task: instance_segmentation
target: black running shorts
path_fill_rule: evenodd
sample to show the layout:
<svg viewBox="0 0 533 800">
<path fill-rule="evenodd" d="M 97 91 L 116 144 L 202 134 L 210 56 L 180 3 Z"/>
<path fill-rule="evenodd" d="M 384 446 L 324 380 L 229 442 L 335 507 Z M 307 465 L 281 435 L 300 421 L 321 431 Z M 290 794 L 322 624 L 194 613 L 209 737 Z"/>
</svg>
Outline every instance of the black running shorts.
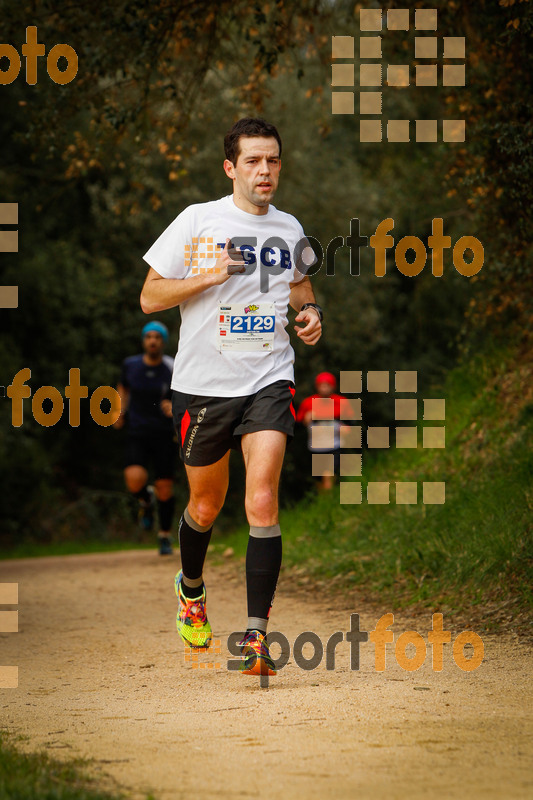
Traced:
<svg viewBox="0 0 533 800">
<path fill-rule="evenodd" d="M 295 414 L 292 402 L 295 393 L 294 384 L 287 380 L 279 380 L 251 395 L 234 397 L 223 397 L 190 395 L 175 391 L 172 392 L 173 419 L 179 442 L 180 456 L 186 465 L 197 466 L 207 466 L 221 459 L 229 449 L 240 449 L 240 439 L 242 435 L 263 430 L 278 430 L 292 438 L 294 430 Z"/>
<path fill-rule="evenodd" d="M 154 479 L 173 479 L 176 467 L 176 457 L 177 445 L 173 430 L 169 433 L 137 432 L 128 434 L 124 466 L 139 465 L 144 467 L 147 471 L 153 465 Z"/>
</svg>

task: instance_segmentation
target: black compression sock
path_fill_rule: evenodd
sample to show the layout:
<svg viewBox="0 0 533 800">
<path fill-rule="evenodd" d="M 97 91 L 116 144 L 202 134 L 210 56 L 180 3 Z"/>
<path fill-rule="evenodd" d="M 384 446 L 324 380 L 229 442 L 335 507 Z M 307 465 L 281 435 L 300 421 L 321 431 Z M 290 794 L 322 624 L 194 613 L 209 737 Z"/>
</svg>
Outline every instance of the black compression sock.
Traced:
<svg viewBox="0 0 533 800">
<path fill-rule="evenodd" d="M 175 499 L 172 495 L 172 497 L 164 501 L 158 499 L 157 503 L 158 509 L 159 526 L 162 531 L 170 533 L 172 525 L 172 521 L 175 503 Z"/>
<path fill-rule="evenodd" d="M 246 556 L 247 597 L 248 605 L 248 628 L 256 630 L 265 629 L 273 601 L 282 559 L 282 543 L 279 525 L 265 527 L 251 527 Z"/>
<path fill-rule="evenodd" d="M 192 587 L 186 585 L 185 581 L 182 581 L 181 585 L 181 589 L 185 597 L 189 599 L 196 599 L 201 597 L 203 593 L 205 586 L 203 582 L 198 586 Z"/>
<path fill-rule="evenodd" d="M 202 576 L 203 567 L 207 550 L 211 536 L 212 526 L 206 529 L 196 523 L 191 517 L 186 508 L 183 516 L 180 521 L 179 530 L 178 534 L 179 538 L 181 560 L 184 578 L 196 583 Z M 199 596 L 198 593 L 192 596 Z M 195 592 L 198 587 L 194 587 Z M 185 581 L 183 585 L 185 588 Z"/>
</svg>

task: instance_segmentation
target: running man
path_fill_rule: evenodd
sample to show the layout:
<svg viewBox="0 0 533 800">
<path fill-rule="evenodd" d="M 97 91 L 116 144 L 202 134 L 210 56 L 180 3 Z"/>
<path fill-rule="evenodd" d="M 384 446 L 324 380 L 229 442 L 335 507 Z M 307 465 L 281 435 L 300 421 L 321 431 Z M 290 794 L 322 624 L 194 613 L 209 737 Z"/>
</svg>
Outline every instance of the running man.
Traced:
<svg viewBox="0 0 533 800">
<path fill-rule="evenodd" d="M 162 322 L 151 321 L 142 328 L 142 341 L 144 353 L 126 358 L 122 365 L 121 378 L 117 388 L 121 401 L 121 413 L 114 427 L 122 429 L 127 415 L 128 423 L 128 436 L 124 477 L 127 489 L 139 501 L 142 522 L 147 529 L 152 529 L 154 515 L 153 500 L 154 490 L 148 484 L 148 469 L 152 462 L 155 475 L 154 487 L 157 500 L 159 524 L 158 542 L 160 555 L 172 555 L 171 534 L 174 505 L 173 482 L 177 449 L 172 419 L 171 392 L 170 388 L 173 370 L 173 359 L 163 354 L 164 346 L 168 341 L 168 330 Z"/>
<path fill-rule="evenodd" d="M 341 395 L 335 393 L 337 381 L 334 375 L 328 372 L 323 372 L 315 377 L 316 393 L 304 399 L 298 409 L 295 422 L 304 424 L 308 430 L 308 448 L 311 453 L 332 455 L 332 469 L 326 468 L 322 471 L 319 487 L 322 491 L 332 490 L 334 483 L 334 475 L 339 473 L 340 453 L 343 435 L 347 426 L 340 421 L 350 421 L 354 419 L 353 409 L 348 399 Z M 333 400 L 333 414 L 329 404 L 321 405 L 323 400 Z M 313 469 L 313 475 L 317 474 Z"/>
<path fill-rule="evenodd" d="M 282 144 L 277 128 L 261 119 L 243 118 L 224 137 L 224 171 L 233 184 L 233 194 L 211 202 L 188 206 L 166 229 L 144 257 L 150 266 L 141 295 L 141 305 L 145 314 L 179 306 L 182 320 L 172 383 L 174 420 L 190 488 L 190 498 L 178 528 L 182 567 L 174 582 L 178 599 L 177 628 L 183 640 L 191 647 L 207 647 L 212 637 L 206 614 L 206 594 L 202 571 L 214 521 L 221 510 L 227 490 L 230 448 L 242 450 L 246 471 L 245 509 L 250 527 L 246 560 L 248 624 L 241 646 L 244 674 L 276 674 L 265 637 L 282 558 L 281 534 L 278 519 L 278 487 L 287 438 L 293 436 L 294 355 L 286 329 L 288 304 L 296 311 L 297 334 L 304 343 L 314 346 L 320 338 L 322 313 L 315 300 L 302 257 L 306 242 L 302 227 L 295 218 L 271 205 L 279 180 Z"/>
</svg>

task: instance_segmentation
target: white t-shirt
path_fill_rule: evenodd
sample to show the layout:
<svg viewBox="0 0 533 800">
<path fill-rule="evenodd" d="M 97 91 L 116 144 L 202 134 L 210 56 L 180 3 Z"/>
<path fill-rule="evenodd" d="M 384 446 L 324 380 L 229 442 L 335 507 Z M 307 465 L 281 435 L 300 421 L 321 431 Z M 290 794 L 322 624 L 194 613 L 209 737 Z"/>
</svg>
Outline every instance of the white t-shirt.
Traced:
<svg viewBox="0 0 533 800">
<path fill-rule="evenodd" d="M 164 278 L 181 279 L 212 269 L 228 238 L 242 252 L 248 265 L 246 273 L 234 275 L 222 284 L 209 288 L 180 305 L 182 321 L 177 355 L 174 364 L 172 389 L 189 394 L 229 397 L 249 395 L 278 380 L 293 380 L 294 353 L 286 330 L 290 283 L 299 281 L 304 277 L 301 256 L 306 241 L 302 227 L 292 215 L 280 211 L 270 204 L 266 215 L 254 215 L 237 208 L 231 195 L 215 201 L 188 206 L 165 230 L 144 256 L 148 264 Z M 275 312 L 273 344 L 263 351 L 220 350 L 220 308 L 238 304 L 255 307 L 262 303 L 273 303 Z M 299 269 L 295 269 L 296 259 L 300 254 Z"/>
</svg>

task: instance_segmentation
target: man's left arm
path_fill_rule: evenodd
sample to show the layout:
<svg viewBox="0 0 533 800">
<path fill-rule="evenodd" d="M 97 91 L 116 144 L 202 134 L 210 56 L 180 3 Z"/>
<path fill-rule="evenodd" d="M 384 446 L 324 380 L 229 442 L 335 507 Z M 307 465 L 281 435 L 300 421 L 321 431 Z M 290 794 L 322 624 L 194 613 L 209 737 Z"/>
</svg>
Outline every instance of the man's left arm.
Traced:
<svg viewBox="0 0 533 800">
<path fill-rule="evenodd" d="M 165 384 L 166 388 L 166 392 L 163 395 L 160 404 L 161 411 L 166 417 L 170 418 L 173 416 L 172 405 L 172 395 L 171 384 L 173 372 L 174 360 L 171 356 L 163 355 L 163 362 L 167 365 L 169 376 L 169 385 Z"/>
<path fill-rule="evenodd" d="M 291 306 L 297 313 L 295 322 L 303 322 L 305 327 L 294 326 L 295 330 L 304 343 L 310 345 L 315 345 L 321 337 L 322 328 L 320 315 L 316 308 L 310 307 L 300 310 L 305 303 L 314 303 L 316 302 L 313 290 L 309 279 L 306 275 L 302 280 L 290 284 L 290 290 L 289 302 Z"/>
</svg>

